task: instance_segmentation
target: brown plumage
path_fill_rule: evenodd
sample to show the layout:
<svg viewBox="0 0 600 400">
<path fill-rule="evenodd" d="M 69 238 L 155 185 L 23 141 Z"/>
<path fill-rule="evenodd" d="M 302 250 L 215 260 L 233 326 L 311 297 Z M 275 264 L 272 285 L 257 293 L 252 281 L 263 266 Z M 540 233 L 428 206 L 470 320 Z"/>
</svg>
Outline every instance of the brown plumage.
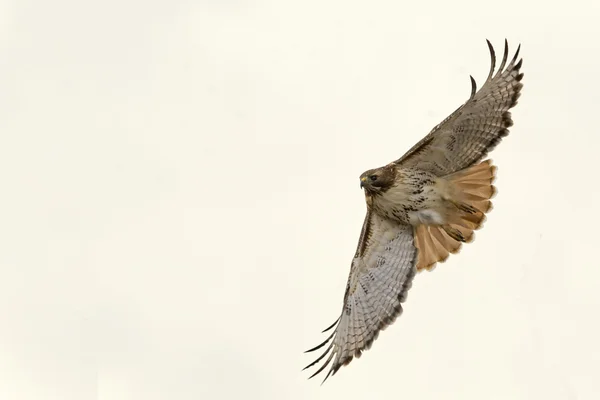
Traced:
<svg viewBox="0 0 600 400">
<path fill-rule="evenodd" d="M 485 214 L 493 208 L 490 200 L 495 194 L 495 188 L 492 184 L 494 180 L 496 168 L 489 159 L 481 163 L 447 177 L 457 188 L 458 192 L 463 195 L 462 200 L 477 210 L 473 213 L 459 211 L 453 216 L 457 219 L 451 223 L 450 227 L 460 230 L 466 242 L 472 242 L 474 238 L 474 231 L 480 228 L 485 220 Z M 418 271 L 425 269 L 432 270 L 437 262 L 444 262 L 450 254 L 455 254 L 460 250 L 462 242 L 454 239 L 440 226 L 420 224 L 415 229 L 415 245 L 419 251 L 417 266 Z"/>
<path fill-rule="evenodd" d="M 487 80 L 478 92 L 473 78 L 470 98 L 399 159 L 385 166 L 365 171 L 360 177 L 360 185 L 364 190 L 367 207 L 367 212 L 347 283 L 342 314 L 328 330 L 335 328 L 327 340 L 309 351 L 314 351 L 331 342 L 323 354 L 306 368 L 310 367 L 329 355 L 315 375 L 332 365 L 325 379 L 368 349 L 381 331 L 395 320 L 400 313 L 415 274 L 419 271 L 432 268 L 460 250 L 462 244 L 473 240 L 475 230 L 480 228 L 492 206 L 491 199 L 495 193 L 494 181 L 496 168 L 490 160 L 481 161 L 508 133 L 508 129 L 513 123 L 509 109 L 516 105 L 522 86 L 521 60 L 517 61 L 519 48 L 509 63 L 507 42 L 498 72 L 494 73 L 496 60 L 493 46 L 487 41 L 492 61 Z"/>
</svg>

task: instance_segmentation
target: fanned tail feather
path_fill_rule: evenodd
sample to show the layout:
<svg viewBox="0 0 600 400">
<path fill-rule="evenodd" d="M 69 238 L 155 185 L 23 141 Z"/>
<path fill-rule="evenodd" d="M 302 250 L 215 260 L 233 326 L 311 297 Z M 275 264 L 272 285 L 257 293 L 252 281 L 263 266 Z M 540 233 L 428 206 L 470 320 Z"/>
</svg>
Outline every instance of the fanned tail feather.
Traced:
<svg viewBox="0 0 600 400">
<path fill-rule="evenodd" d="M 474 238 L 474 231 L 480 228 L 485 220 L 485 214 L 491 211 L 492 207 L 491 199 L 497 191 L 492 184 L 495 178 L 496 169 L 491 160 L 486 160 L 478 164 L 444 177 L 456 188 L 457 198 L 453 203 L 456 207 L 456 211 L 449 215 L 449 223 L 443 226 L 425 225 L 420 225 L 415 228 L 415 244 L 419 251 L 417 267 L 419 271 L 424 269 L 431 270 L 439 262 L 444 262 L 450 255 L 459 252 L 463 243 L 471 242 Z"/>
</svg>

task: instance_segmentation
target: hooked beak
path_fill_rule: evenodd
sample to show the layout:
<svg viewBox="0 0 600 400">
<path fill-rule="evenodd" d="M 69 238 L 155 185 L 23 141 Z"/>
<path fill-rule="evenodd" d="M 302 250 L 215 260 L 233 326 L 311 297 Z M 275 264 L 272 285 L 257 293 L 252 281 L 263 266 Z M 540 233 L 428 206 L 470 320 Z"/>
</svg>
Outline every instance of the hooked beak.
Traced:
<svg viewBox="0 0 600 400">
<path fill-rule="evenodd" d="M 361 190 L 363 188 L 366 181 L 366 177 L 362 177 L 360 180 L 360 186 Z"/>
</svg>

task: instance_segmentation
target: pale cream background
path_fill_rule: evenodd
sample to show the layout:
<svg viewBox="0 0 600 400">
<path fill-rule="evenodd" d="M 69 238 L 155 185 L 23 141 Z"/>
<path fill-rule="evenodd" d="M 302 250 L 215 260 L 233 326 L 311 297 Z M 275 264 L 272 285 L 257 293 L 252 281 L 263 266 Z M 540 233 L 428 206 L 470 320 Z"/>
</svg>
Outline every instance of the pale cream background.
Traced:
<svg viewBox="0 0 600 400">
<path fill-rule="evenodd" d="M 306 1 L 183 1 L 115 0 L 103 1 L 0 1 L 0 399 L 141 399 L 595 399 L 600 398 L 598 215 L 599 190 L 597 184 L 600 38 L 598 1 L 578 2 L 467 1 L 427 2 L 314 0 Z M 371 350 L 322 386 L 299 371 L 314 358 L 301 353 L 325 338 L 319 332 L 337 317 L 365 209 L 357 178 L 362 171 L 385 164 L 403 153 L 469 96 L 469 73 L 482 83 L 488 72 L 487 37 L 501 50 L 504 37 L 523 46 L 525 85 L 511 134 L 492 155 L 500 168 L 495 208 L 474 244 L 431 273 L 417 275 L 402 317 L 379 337 Z"/>
</svg>

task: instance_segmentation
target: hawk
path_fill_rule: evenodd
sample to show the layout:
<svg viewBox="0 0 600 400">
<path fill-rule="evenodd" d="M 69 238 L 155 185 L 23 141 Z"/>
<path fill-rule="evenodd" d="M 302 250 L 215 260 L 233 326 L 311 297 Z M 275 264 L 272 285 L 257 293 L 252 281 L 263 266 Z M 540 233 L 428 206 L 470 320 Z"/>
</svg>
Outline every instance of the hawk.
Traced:
<svg viewBox="0 0 600 400">
<path fill-rule="evenodd" d="M 495 193 L 494 181 L 496 168 L 489 159 L 482 161 L 508 133 L 508 129 L 513 123 L 509 110 L 516 105 L 522 88 L 522 59 L 517 62 L 520 46 L 508 64 L 508 44 L 505 39 L 504 54 L 498 70 L 494 75 L 496 58 L 493 46 L 487 41 L 491 57 L 491 66 L 488 77 L 479 91 L 472 76 L 470 98 L 399 159 L 379 168 L 369 170 L 360 175 L 360 185 L 364 190 L 367 210 L 356 252 L 352 261 L 344 297 L 341 315 L 325 332 L 335 329 L 323 343 L 307 351 L 312 352 L 331 342 L 321 356 L 304 369 L 311 367 L 329 355 L 324 363 L 309 379 L 320 373 L 331 363 L 329 371 L 323 381 L 369 349 L 381 330 L 393 323 L 403 310 L 402 307 L 417 271 L 429 270 L 460 250 L 462 243 L 473 241 L 473 232 L 481 226 L 492 205 L 490 200 Z"/>
</svg>

